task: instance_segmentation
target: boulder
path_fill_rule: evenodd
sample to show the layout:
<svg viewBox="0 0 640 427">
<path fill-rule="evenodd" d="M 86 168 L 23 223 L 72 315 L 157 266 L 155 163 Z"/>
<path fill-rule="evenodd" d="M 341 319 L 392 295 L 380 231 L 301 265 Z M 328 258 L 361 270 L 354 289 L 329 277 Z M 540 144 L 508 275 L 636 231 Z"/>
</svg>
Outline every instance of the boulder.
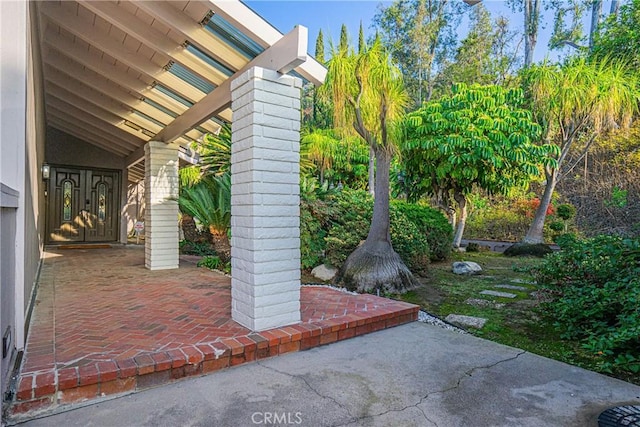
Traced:
<svg viewBox="0 0 640 427">
<path fill-rule="evenodd" d="M 337 273 L 337 269 L 332 267 L 322 264 L 312 269 L 311 273 L 313 276 L 322 281 L 330 281 L 334 278 Z"/>
<path fill-rule="evenodd" d="M 477 263 L 468 261 L 461 261 L 459 262 L 454 262 L 452 266 L 452 270 L 454 274 L 465 275 L 469 275 L 481 273 L 482 269 Z"/>
<path fill-rule="evenodd" d="M 449 314 L 445 319 L 445 321 L 451 323 L 459 325 L 465 327 L 471 327 L 481 329 L 485 324 L 488 319 L 476 317 L 463 315 L 453 314 Z"/>
</svg>

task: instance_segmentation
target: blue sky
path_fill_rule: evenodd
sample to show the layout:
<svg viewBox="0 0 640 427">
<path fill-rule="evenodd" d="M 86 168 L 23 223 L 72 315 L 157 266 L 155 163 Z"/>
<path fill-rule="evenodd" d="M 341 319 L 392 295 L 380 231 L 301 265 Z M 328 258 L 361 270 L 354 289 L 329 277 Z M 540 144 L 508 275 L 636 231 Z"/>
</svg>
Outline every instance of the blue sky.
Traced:
<svg viewBox="0 0 640 427">
<path fill-rule="evenodd" d="M 361 19 L 366 34 L 370 35 L 372 31 L 370 27 L 379 5 L 388 5 L 392 2 L 371 1 L 367 0 L 335 1 L 298 0 L 292 1 L 256 0 L 248 1 L 244 2 L 282 32 L 287 33 L 297 24 L 306 26 L 309 30 L 309 52 L 313 53 L 315 49 L 315 41 L 320 28 L 324 32 L 326 42 L 330 38 L 337 42 L 342 24 L 346 24 L 353 42 L 357 42 L 358 29 Z M 549 52 L 547 45 L 553 25 L 552 21 L 553 17 L 551 12 L 545 11 L 542 21 L 542 29 L 539 35 L 539 40 L 534 53 L 534 60 L 539 61 L 549 55 L 551 59 L 557 58 L 559 52 Z M 506 6 L 505 2 L 496 0 L 490 1 L 484 0 L 484 4 L 494 17 L 503 15 L 510 19 L 512 28 L 520 30 L 522 26 L 522 13 L 514 13 Z M 460 36 L 464 36 L 468 29 L 464 22 L 460 29 Z M 603 10 L 608 12 L 611 3 L 605 0 Z M 588 23 L 585 22 L 584 29 L 588 30 Z"/>
</svg>

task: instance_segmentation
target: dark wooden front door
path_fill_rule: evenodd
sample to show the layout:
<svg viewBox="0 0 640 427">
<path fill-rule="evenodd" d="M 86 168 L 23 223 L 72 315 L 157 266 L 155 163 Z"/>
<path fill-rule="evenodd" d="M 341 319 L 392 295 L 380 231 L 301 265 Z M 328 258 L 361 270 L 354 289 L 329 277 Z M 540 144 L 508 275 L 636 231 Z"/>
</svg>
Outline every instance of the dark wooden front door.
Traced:
<svg viewBox="0 0 640 427">
<path fill-rule="evenodd" d="M 115 171 L 89 170 L 59 167 L 52 167 L 48 196 L 49 226 L 48 239 L 49 243 L 64 242 L 97 242 L 116 241 L 118 237 L 119 203 L 119 172 Z"/>
</svg>

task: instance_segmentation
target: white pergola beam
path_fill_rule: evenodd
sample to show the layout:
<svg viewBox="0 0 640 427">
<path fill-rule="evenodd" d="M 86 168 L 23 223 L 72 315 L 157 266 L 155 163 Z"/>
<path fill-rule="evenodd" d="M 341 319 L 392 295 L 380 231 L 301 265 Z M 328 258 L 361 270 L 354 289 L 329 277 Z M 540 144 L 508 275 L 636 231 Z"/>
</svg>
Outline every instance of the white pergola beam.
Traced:
<svg viewBox="0 0 640 427">
<path fill-rule="evenodd" d="M 204 29 L 200 24 L 193 21 L 193 19 L 181 11 L 171 6 L 169 2 L 146 2 L 134 2 L 137 7 L 156 19 L 178 32 L 200 49 L 232 70 L 237 70 L 243 67 L 248 61 L 244 56 L 240 54 L 226 43 L 212 33 Z"/>
<path fill-rule="evenodd" d="M 299 26 L 281 38 L 273 45 L 251 61 L 222 84 L 163 129 L 154 139 L 168 143 L 173 141 L 188 130 L 200 124 L 217 112 L 229 106 L 231 101 L 230 82 L 249 69 L 256 66 L 274 70 L 284 74 L 307 59 L 307 31 L 306 27 Z"/>
<path fill-rule="evenodd" d="M 81 5 L 141 42 L 155 50 L 162 53 L 216 86 L 226 79 L 226 75 L 218 70 L 207 65 L 191 54 L 164 34 L 132 15 L 125 9 L 113 3 L 102 1 L 89 1 L 79 0 Z M 149 5 L 155 9 L 161 2 L 154 2 Z"/>
<path fill-rule="evenodd" d="M 174 90 L 184 97 L 194 102 L 200 100 L 205 94 L 176 76 L 166 71 L 162 67 L 147 60 L 139 54 L 129 49 L 123 44 L 76 15 L 68 12 L 52 2 L 42 2 L 40 7 L 43 14 L 51 20 L 86 42 L 141 73 L 145 74 L 151 78 Z M 166 56 L 160 53 L 161 56 Z"/>
<path fill-rule="evenodd" d="M 91 93 L 98 93 L 107 99 L 109 103 L 119 103 L 125 106 L 139 111 L 161 122 L 168 123 L 173 120 L 173 117 L 144 102 L 118 87 L 108 83 L 106 80 L 98 79 L 93 79 L 80 73 L 68 75 L 55 69 L 49 68 L 45 74 L 47 80 L 67 90 L 82 96 L 83 93 L 90 97 L 95 96 Z"/>
<path fill-rule="evenodd" d="M 209 0 L 205 2 L 213 11 L 217 13 L 239 30 L 260 44 L 265 47 L 274 45 L 283 36 L 279 31 L 239 0 L 231 0 L 219 1 Z M 321 85 L 325 79 L 327 70 L 316 60 L 311 56 L 307 60 L 295 68 L 298 73 L 317 86 Z"/>
<path fill-rule="evenodd" d="M 135 114 L 120 103 L 115 102 L 106 97 L 102 97 L 98 93 L 87 90 L 88 88 L 76 87 L 74 91 L 61 87 L 46 79 L 47 85 L 47 93 L 57 97 L 88 111 L 95 115 L 93 111 L 100 109 L 116 117 L 108 122 L 118 127 L 125 119 L 155 134 L 163 127 L 141 116 Z"/>
<path fill-rule="evenodd" d="M 143 145 L 146 141 L 138 138 L 112 125 L 101 122 L 97 122 L 92 116 L 84 114 L 81 110 L 73 108 L 70 104 L 63 108 L 63 102 L 55 102 L 47 104 L 47 112 L 52 112 L 57 116 L 65 119 L 71 122 L 80 124 L 88 130 L 98 135 L 101 135 L 113 140 L 117 144 L 130 151 L 134 150 Z"/>
</svg>

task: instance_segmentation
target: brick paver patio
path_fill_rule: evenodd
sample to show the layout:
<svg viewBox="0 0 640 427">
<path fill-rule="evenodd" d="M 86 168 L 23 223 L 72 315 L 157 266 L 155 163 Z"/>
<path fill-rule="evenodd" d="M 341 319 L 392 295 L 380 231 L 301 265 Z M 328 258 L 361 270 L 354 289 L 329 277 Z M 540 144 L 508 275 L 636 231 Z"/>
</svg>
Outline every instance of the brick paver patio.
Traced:
<svg viewBox="0 0 640 427">
<path fill-rule="evenodd" d="M 412 321 L 417 318 L 418 306 L 369 295 L 353 295 L 322 287 L 303 287 L 301 291 L 301 324 L 254 333 L 231 320 L 230 278 L 197 266 L 183 257 L 179 270 L 151 271 L 144 268 L 144 250 L 138 246 L 115 246 L 108 249 L 48 249 L 41 273 L 38 292 L 12 410 L 12 414 L 51 409 L 61 405 L 113 394 L 132 392 L 193 375 L 199 375 L 262 358 L 305 349 Z"/>
</svg>

